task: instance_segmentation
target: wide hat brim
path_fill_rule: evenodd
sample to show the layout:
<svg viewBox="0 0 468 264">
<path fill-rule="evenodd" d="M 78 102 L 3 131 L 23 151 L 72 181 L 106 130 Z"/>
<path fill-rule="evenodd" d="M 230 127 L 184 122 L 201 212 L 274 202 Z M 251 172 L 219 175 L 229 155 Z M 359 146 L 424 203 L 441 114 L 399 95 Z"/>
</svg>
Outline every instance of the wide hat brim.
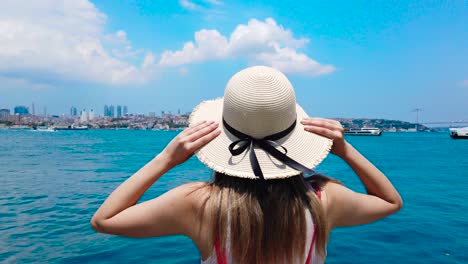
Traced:
<svg viewBox="0 0 468 264">
<path fill-rule="evenodd" d="M 223 98 L 205 101 L 199 104 L 192 112 L 189 118 L 189 122 L 190 126 L 206 120 L 218 122 L 221 130 L 220 135 L 194 153 L 200 161 L 213 170 L 227 175 L 244 178 L 259 179 L 253 172 L 250 161 L 248 149 L 238 156 L 233 156 L 230 152 L 228 148 L 230 144 L 238 139 L 227 130 L 223 125 L 222 119 L 223 105 Z M 304 110 L 296 103 L 297 120 L 294 130 L 282 139 L 275 141 L 287 149 L 287 156 L 291 158 L 310 169 L 314 168 L 329 154 L 332 144 L 332 140 L 328 138 L 309 132 L 305 131 L 300 121 L 304 118 L 308 117 Z M 300 174 L 301 172 L 290 167 L 275 158 L 256 145 L 254 149 L 256 155 L 265 179 L 279 179 L 291 177 Z"/>
</svg>

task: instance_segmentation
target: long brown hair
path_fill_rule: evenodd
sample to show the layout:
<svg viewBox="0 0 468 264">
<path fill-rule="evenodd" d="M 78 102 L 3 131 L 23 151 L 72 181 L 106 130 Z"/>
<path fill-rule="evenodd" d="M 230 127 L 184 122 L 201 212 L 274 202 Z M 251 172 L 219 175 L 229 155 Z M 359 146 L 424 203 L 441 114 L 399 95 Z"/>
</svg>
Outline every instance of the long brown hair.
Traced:
<svg viewBox="0 0 468 264">
<path fill-rule="evenodd" d="M 306 179 L 301 175 L 283 179 L 263 181 L 233 177 L 215 172 L 214 179 L 210 184 L 210 194 L 205 205 L 209 212 L 212 225 L 212 239 L 219 241 L 222 249 L 229 245 L 229 252 L 236 263 L 291 263 L 299 257 L 305 256 L 307 222 L 306 213 L 311 213 L 313 221 L 317 228 L 316 241 L 316 247 L 318 254 L 324 256 L 326 243 L 328 238 L 327 225 L 322 207 L 318 198 L 308 186 L 308 180 L 316 188 L 320 188 L 328 178 L 315 176 L 310 179 Z"/>
</svg>

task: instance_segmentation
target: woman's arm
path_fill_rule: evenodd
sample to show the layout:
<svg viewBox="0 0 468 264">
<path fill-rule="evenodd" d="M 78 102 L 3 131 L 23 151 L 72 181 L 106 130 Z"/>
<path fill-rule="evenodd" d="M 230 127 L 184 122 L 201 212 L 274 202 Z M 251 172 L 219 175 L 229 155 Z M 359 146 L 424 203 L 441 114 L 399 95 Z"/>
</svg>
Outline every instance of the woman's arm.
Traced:
<svg viewBox="0 0 468 264">
<path fill-rule="evenodd" d="M 329 138 L 333 139 L 332 153 L 342 158 L 356 173 L 365 187 L 368 194 L 363 194 L 357 193 L 339 184 L 330 182 L 325 187 L 327 214 L 331 223 L 332 227 L 343 226 L 349 226 L 363 224 L 375 221 L 396 212 L 401 208 L 403 203 L 401 198 L 397 191 L 385 175 L 362 155 L 344 139 L 342 126 L 338 121 L 318 118 L 307 118 L 302 123 L 306 131 L 320 134 Z"/>
<path fill-rule="evenodd" d="M 152 200 L 136 204 L 145 191 L 165 173 L 175 166 L 185 161 L 198 149 L 219 135 L 218 124 L 213 122 L 203 122 L 185 130 L 175 137 L 162 152 L 123 183 L 109 196 L 94 215 L 91 221 L 91 225 L 96 231 L 105 233 L 136 237 L 144 237 L 177 234 L 187 234 L 186 222 L 193 211 L 188 196 L 194 189 L 194 184 L 184 185 L 174 189 Z"/>
</svg>

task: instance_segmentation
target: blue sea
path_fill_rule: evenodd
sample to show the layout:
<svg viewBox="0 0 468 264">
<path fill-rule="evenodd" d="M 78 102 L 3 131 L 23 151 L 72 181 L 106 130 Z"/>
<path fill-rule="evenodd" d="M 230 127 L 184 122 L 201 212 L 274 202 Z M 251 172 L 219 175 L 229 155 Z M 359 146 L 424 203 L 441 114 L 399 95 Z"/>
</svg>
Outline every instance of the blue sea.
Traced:
<svg viewBox="0 0 468 264">
<path fill-rule="evenodd" d="M 157 131 L 103 130 L 47 132 L 0 130 L 0 262 L 7 263 L 199 263 L 199 253 L 190 240 L 182 236 L 136 239 L 99 234 L 93 231 L 89 224 L 90 218 L 110 192 L 158 153 L 178 133 L 174 131 Z M 404 201 L 404 207 L 399 213 L 369 225 L 333 230 L 328 247 L 327 263 L 468 263 L 468 140 L 452 140 L 447 133 L 385 133 L 380 137 L 347 137 L 349 141 L 388 176 L 399 191 Z M 142 199 L 151 199 L 172 188 L 190 181 L 208 181 L 212 173 L 193 156 L 189 161 L 175 168 L 165 175 L 151 187 Z M 330 154 L 316 170 L 341 181 L 356 191 L 364 191 L 359 179 L 345 163 Z"/>
</svg>

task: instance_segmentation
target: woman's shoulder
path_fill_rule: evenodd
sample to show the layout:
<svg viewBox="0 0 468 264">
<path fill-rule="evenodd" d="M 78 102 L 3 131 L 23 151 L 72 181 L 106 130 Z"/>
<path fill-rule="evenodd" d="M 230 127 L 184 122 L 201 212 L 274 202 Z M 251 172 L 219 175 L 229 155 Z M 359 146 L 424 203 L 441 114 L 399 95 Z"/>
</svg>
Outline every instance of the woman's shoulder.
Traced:
<svg viewBox="0 0 468 264">
<path fill-rule="evenodd" d="M 210 195 L 211 191 L 211 187 L 209 183 L 205 182 L 190 182 L 181 185 L 169 191 L 172 192 L 186 203 L 190 204 L 192 209 L 194 213 L 199 213 L 199 210 L 203 208 L 206 202 Z"/>
<path fill-rule="evenodd" d="M 314 189 L 315 190 L 323 190 L 326 186 L 327 184 L 332 183 L 338 184 L 342 185 L 343 184 L 339 181 L 333 178 L 326 176 L 322 174 L 317 174 L 310 177 L 306 178 L 306 180 Z"/>
<path fill-rule="evenodd" d="M 339 191 L 344 187 L 341 182 L 330 177 L 319 174 L 306 179 L 309 184 L 310 184 L 312 188 L 319 198 L 320 201 L 325 214 L 327 215 L 333 205 L 333 197 L 338 194 L 339 196 Z"/>
<path fill-rule="evenodd" d="M 179 195 L 185 199 L 196 201 L 204 197 L 208 197 L 211 190 L 211 187 L 209 183 L 205 182 L 189 182 L 178 186 L 171 190 L 171 192 L 175 192 Z"/>
<path fill-rule="evenodd" d="M 210 217 L 212 214 L 209 207 L 207 204 L 211 191 L 211 185 L 206 182 L 191 182 L 179 186 L 172 190 L 178 189 L 179 194 L 186 202 L 190 204 L 191 212 L 188 223 L 188 230 L 187 234 L 197 246 L 201 253 L 201 255 L 206 257 L 210 255 L 213 245 L 211 230 L 212 222 Z"/>
</svg>

